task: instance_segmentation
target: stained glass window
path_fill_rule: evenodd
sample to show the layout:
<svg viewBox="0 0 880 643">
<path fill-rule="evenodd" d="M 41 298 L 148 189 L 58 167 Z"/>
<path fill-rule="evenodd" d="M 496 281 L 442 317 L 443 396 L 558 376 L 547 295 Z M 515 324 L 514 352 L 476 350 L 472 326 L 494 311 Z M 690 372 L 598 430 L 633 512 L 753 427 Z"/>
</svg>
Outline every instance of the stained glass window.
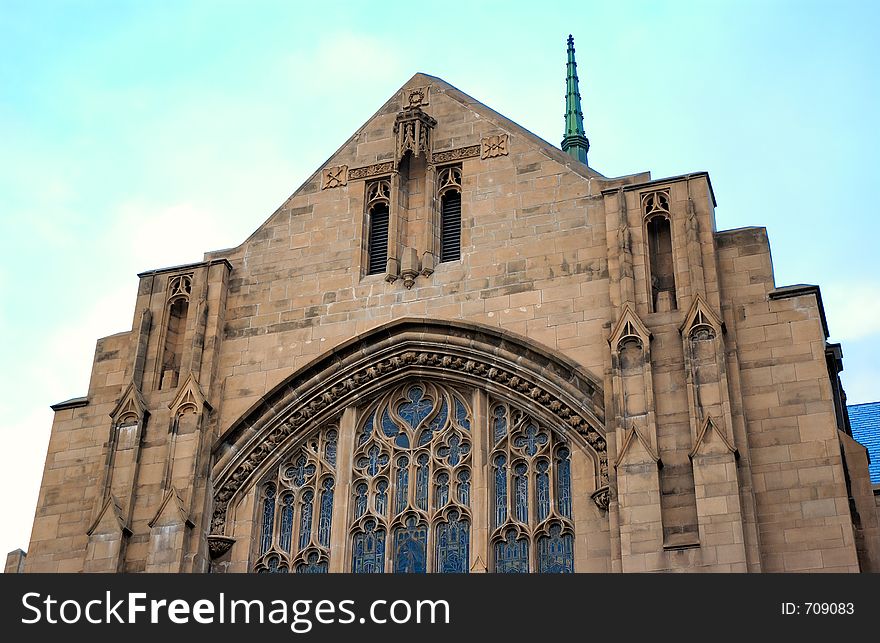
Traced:
<svg viewBox="0 0 880 643">
<path fill-rule="evenodd" d="M 384 573 L 385 548 L 385 531 L 377 528 L 376 520 L 367 520 L 362 531 L 355 533 L 353 540 L 352 557 L 352 573 Z"/>
<path fill-rule="evenodd" d="M 319 552 L 312 551 L 307 556 L 305 561 L 296 566 L 296 573 L 301 574 L 319 574 L 328 572 L 328 565 L 327 561 L 319 561 Z"/>
<path fill-rule="evenodd" d="M 411 516 L 406 519 L 405 525 L 398 528 L 395 533 L 394 558 L 394 573 L 426 573 L 427 528 L 424 524 L 420 524 L 416 516 Z"/>
<path fill-rule="evenodd" d="M 538 514 L 537 519 L 539 523 L 545 520 L 548 516 L 550 512 L 550 492 L 549 477 L 548 473 L 549 469 L 549 461 L 542 459 L 537 462 L 536 483 L 537 509 Z"/>
<path fill-rule="evenodd" d="M 494 463 L 495 475 L 495 487 L 494 491 L 495 501 L 495 527 L 501 527 L 507 522 L 507 478 L 506 455 L 500 454 L 495 457 Z"/>
<path fill-rule="evenodd" d="M 560 447 L 557 452 L 557 485 L 556 494 L 558 505 L 558 510 L 561 515 L 567 518 L 571 519 L 571 501 L 572 497 L 571 486 L 570 453 L 566 447 Z"/>
<path fill-rule="evenodd" d="M 254 570 L 263 573 L 327 573 L 331 568 L 332 529 L 348 528 L 347 569 L 355 573 L 467 573 L 473 563 L 487 557 L 487 571 L 501 573 L 570 573 L 574 571 L 574 535 L 573 448 L 562 428 L 545 423 L 545 416 L 531 415 L 507 400 L 489 399 L 482 424 L 473 422 L 471 396 L 457 390 L 458 385 L 423 379 L 400 384 L 359 407 L 357 428 L 346 438 L 335 424 L 327 423 L 298 442 L 287 455 L 273 455 L 279 465 L 257 485 L 255 504 Z M 491 523 L 486 540 L 475 542 L 475 518 L 472 498 L 488 499 L 483 519 Z M 348 524 L 333 526 L 334 503 L 343 502 Z M 346 487 L 338 494 L 335 485 L 342 474 Z M 484 462 L 485 470 L 474 470 L 475 459 Z M 351 469 L 337 472 L 338 463 Z"/>
<path fill-rule="evenodd" d="M 491 404 L 490 428 L 494 441 L 492 456 L 494 479 L 491 502 L 494 507 L 494 529 L 492 537 L 494 559 L 490 569 L 502 573 L 537 571 L 551 573 L 573 572 L 574 567 L 571 476 L 571 451 L 565 439 L 536 419 L 507 403 Z"/>
<path fill-rule="evenodd" d="M 502 539 L 495 543 L 495 573 L 529 573 L 529 562 L 528 558 L 529 542 L 524 538 L 517 538 L 517 533 L 515 529 L 508 529 L 505 533 Z"/>
<path fill-rule="evenodd" d="M 438 474 L 435 495 L 436 501 L 435 508 L 442 508 L 448 503 L 449 495 L 449 474 L 445 471 Z"/>
<path fill-rule="evenodd" d="M 275 500 L 276 490 L 274 484 L 269 484 L 265 487 L 264 494 L 262 528 L 260 551 L 261 555 L 266 553 L 271 546 L 272 542 L 275 508 Z"/>
<path fill-rule="evenodd" d="M 294 514 L 294 495 L 291 493 L 286 493 L 283 498 L 282 503 L 280 535 L 280 540 L 279 544 L 281 549 L 289 553 L 292 541 L 293 524 Z"/>
<path fill-rule="evenodd" d="M 436 571 L 442 573 L 467 573 L 469 562 L 469 524 L 467 520 L 462 518 L 457 510 L 451 510 L 446 521 L 440 523 L 437 528 L 437 562 Z"/>
<path fill-rule="evenodd" d="M 470 502 L 470 472 L 466 469 L 461 469 L 458 474 L 458 500 L 461 505 L 465 506 L 469 506 Z"/>
<path fill-rule="evenodd" d="M 254 567 L 256 571 L 270 573 L 319 573 L 329 569 L 330 543 L 338 435 L 338 427 L 330 425 L 317 430 L 288 457 L 282 460 L 269 479 L 261 488 L 261 517 L 258 556 Z M 362 496 L 366 501 L 366 488 Z"/>
<path fill-rule="evenodd" d="M 517 463 L 514 468 L 514 475 L 513 482 L 515 497 L 515 511 L 516 519 L 522 523 L 528 524 L 529 520 L 528 505 L 528 466 L 523 463 Z"/>
<path fill-rule="evenodd" d="M 355 495 L 355 518 L 359 518 L 366 512 L 367 498 L 367 485 L 364 483 L 360 483 L 356 486 Z"/>
<path fill-rule="evenodd" d="M 470 511 L 472 443 L 470 433 L 472 420 L 468 397 L 451 388 L 427 380 L 403 385 L 385 394 L 365 410 L 357 436 L 367 436 L 354 447 L 352 485 L 355 490 L 351 529 L 352 548 L 363 547 L 366 520 L 375 522 L 374 531 L 388 534 L 388 547 L 383 550 L 383 568 L 403 573 L 460 572 L 469 570 L 471 515 Z M 353 563 L 353 571 L 367 569 L 362 565 Z M 381 426 L 381 431 L 368 430 L 373 426 Z M 360 500 L 362 491 L 367 498 Z"/>
<path fill-rule="evenodd" d="M 302 497 L 300 515 L 299 548 L 304 549 L 308 546 L 311 532 L 314 493 L 312 490 L 308 490 L 303 493 Z"/>
<path fill-rule="evenodd" d="M 420 510 L 427 510 L 428 490 L 428 471 L 429 455 L 426 453 L 420 453 L 417 459 L 418 464 L 416 486 L 416 504 Z"/>
<path fill-rule="evenodd" d="M 538 537 L 538 570 L 542 573 L 573 573 L 573 556 L 572 535 L 568 533 L 562 533 L 562 526 L 558 524 L 552 524 L 549 535 Z"/>
<path fill-rule="evenodd" d="M 325 478 L 322 484 L 319 521 L 318 528 L 318 542 L 322 547 L 329 548 L 334 494 L 332 478 Z"/>
</svg>

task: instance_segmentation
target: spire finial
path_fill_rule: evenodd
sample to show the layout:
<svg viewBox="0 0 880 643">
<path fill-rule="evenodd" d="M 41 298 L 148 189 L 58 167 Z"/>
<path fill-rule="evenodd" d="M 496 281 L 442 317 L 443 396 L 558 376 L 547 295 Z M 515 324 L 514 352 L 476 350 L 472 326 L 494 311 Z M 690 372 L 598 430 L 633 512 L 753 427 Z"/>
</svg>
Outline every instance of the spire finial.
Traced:
<svg viewBox="0 0 880 643">
<path fill-rule="evenodd" d="M 574 158 L 585 164 L 587 163 L 587 153 L 589 149 L 589 141 L 585 135 L 578 83 L 573 35 L 569 34 L 567 44 L 566 112 L 565 117 L 565 132 L 561 146 L 564 151 Z"/>
</svg>

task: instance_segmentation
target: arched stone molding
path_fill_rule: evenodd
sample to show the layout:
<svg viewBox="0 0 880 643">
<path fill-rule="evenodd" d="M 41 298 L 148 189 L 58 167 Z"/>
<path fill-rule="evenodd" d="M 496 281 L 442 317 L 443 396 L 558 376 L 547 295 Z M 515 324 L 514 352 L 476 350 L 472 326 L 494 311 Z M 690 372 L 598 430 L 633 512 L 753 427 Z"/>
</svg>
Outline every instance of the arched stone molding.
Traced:
<svg viewBox="0 0 880 643">
<path fill-rule="evenodd" d="M 534 345 L 528 339 L 505 331 L 473 323 L 405 318 L 389 323 L 341 345 L 307 365 L 268 393 L 221 436 L 213 451 L 215 462 L 212 472 L 214 494 L 210 535 L 229 536 L 226 511 L 303 437 L 320 424 L 340 414 L 344 408 L 369 397 L 388 386 L 413 376 L 443 379 L 448 382 L 481 388 L 490 394 L 507 398 L 528 408 L 552 426 L 567 426 L 567 437 L 580 445 L 594 461 L 597 489 L 608 485 L 608 467 L 604 426 L 603 392 L 599 381 L 566 357 Z"/>
</svg>

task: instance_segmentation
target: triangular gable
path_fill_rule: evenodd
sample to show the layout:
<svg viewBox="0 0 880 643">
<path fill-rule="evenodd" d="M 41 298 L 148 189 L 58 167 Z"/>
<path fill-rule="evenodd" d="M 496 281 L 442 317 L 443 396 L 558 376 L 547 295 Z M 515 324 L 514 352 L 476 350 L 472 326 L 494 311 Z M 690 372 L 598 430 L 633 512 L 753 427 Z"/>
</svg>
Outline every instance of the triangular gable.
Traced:
<svg viewBox="0 0 880 643">
<path fill-rule="evenodd" d="M 114 408 L 109 414 L 115 425 L 131 416 L 139 422 L 146 416 L 148 412 L 142 395 L 138 387 L 132 381 L 128 385 Z"/>
<path fill-rule="evenodd" d="M 315 185 L 321 186 L 326 184 L 321 175 L 329 168 L 336 173 L 325 178 L 334 186 L 346 185 L 346 172 L 352 169 L 348 160 L 341 158 L 348 147 L 356 146 L 363 132 L 370 127 L 374 120 L 381 116 L 402 111 L 405 105 L 403 99 L 407 90 L 431 90 L 426 93 L 431 103 L 436 103 L 439 96 L 445 96 L 459 103 L 463 109 L 474 113 L 508 135 L 516 137 L 519 143 L 525 143 L 549 159 L 558 163 L 586 180 L 607 178 L 515 122 L 497 112 L 440 78 L 417 72 L 399 89 L 355 132 L 289 197 L 246 239 L 239 246 L 206 253 L 206 257 L 229 253 L 248 244 L 272 219 L 276 214 L 284 209 L 291 200 L 307 191 L 312 191 Z M 435 147 L 435 152 L 444 151 Z M 343 174 L 338 172 L 344 167 Z"/>
<path fill-rule="evenodd" d="M 185 408 L 192 407 L 196 414 L 202 413 L 203 408 L 212 409 L 201 390 L 197 380 L 191 371 L 187 376 L 183 384 L 178 388 L 178 392 L 168 406 L 171 410 L 173 415 L 177 415 Z"/>
<path fill-rule="evenodd" d="M 729 441 L 724 431 L 720 430 L 711 416 L 708 416 L 704 421 L 694 446 L 689 455 L 692 458 L 698 455 L 714 455 L 728 453 L 732 453 L 736 456 L 739 456 L 737 450 Z"/>
<path fill-rule="evenodd" d="M 94 534 L 131 533 L 122 515 L 122 510 L 120 505 L 111 493 L 105 499 L 95 518 L 86 533 L 90 536 Z"/>
<path fill-rule="evenodd" d="M 616 350 L 621 341 L 627 337 L 636 337 L 642 344 L 643 349 L 647 349 L 651 337 L 651 333 L 630 306 L 626 304 L 617 322 L 612 329 L 609 340 L 612 350 Z"/>
<path fill-rule="evenodd" d="M 702 326 L 709 326 L 714 330 L 717 336 L 724 331 L 724 324 L 720 317 L 714 312 L 705 300 L 702 295 L 698 293 L 695 297 L 693 302 L 680 328 L 681 334 L 686 335 L 695 327 Z"/>
<path fill-rule="evenodd" d="M 625 432 L 623 443 L 617 457 L 615 468 L 623 464 L 627 455 L 636 453 L 640 444 L 646 455 L 653 461 L 660 464 L 660 458 L 634 425 L 628 432 Z"/>
<path fill-rule="evenodd" d="M 189 517 L 188 513 L 184 507 L 177 490 L 172 486 L 165 495 L 153 518 L 149 521 L 148 526 L 152 529 L 155 525 L 180 524 L 184 524 L 191 528 L 195 526 Z"/>
</svg>

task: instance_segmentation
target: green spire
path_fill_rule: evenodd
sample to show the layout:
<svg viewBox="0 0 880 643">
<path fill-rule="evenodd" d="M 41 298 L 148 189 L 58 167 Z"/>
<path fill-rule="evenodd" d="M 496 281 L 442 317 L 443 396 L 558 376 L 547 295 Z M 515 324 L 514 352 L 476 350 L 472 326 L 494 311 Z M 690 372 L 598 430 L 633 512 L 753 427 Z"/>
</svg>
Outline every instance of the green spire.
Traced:
<svg viewBox="0 0 880 643">
<path fill-rule="evenodd" d="M 587 153 L 589 149 L 589 142 L 585 134 L 584 129 L 575 58 L 574 38 L 570 34 L 567 41 L 566 113 L 565 118 L 565 134 L 561 146 L 563 151 L 583 163 L 587 165 Z"/>
</svg>

